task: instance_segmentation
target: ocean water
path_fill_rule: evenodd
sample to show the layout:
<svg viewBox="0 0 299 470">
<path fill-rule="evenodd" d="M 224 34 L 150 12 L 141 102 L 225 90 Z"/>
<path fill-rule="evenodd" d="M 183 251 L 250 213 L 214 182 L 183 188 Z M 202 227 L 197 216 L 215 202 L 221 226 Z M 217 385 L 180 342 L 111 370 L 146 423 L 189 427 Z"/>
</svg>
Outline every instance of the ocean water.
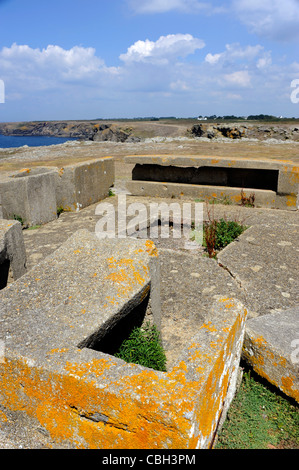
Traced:
<svg viewBox="0 0 299 470">
<path fill-rule="evenodd" d="M 37 136 L 8 136 L 0 134 L 0 148 L 10 148 L 26 146 L 31 147 L 45 146 L 61 144 L 67 141 L 74 140 L 78 140 L 76 139 L 59 137 Z"/>
</svg>

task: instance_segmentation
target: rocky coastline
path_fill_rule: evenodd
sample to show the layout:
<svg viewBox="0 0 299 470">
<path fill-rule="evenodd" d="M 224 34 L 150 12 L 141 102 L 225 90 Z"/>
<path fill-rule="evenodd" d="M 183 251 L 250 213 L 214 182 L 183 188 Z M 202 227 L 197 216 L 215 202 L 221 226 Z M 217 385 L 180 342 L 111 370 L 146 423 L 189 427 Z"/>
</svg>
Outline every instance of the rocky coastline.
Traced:
<svg viewBox="0 0 299 470">
<path fill-rule="evenodd" d="M 151 122 L 145 121 L 141 123 L 137 121 L 120 122 L 88 121 L 52 121 L 13 123 L 0 123 L 0 134 L 14 136 L 51 136 L 58 137 L 75 138 L 79 140 L 101 142 L 109 141 L 114 142 L 139 142 L 148 137 L 155 137 L 160 136 L 167 137 L 184 136 L 189 138 L 213 140 L 226 139 L 231 140 L 254 139 L 262 141 L 269 139 L 274 139 L 278 141 L 292 141 L 299 142 L 299 124 L 296 120 L 294 123 L 262 123 L 256 122 L 228 123 L 192 123 L 188 125 L 184 124 L 180 125 L 179 120 L 175 120 L 173 124 L 168 122 L 166 124 L 159 120 L 156 122 Z"/>
</svg>

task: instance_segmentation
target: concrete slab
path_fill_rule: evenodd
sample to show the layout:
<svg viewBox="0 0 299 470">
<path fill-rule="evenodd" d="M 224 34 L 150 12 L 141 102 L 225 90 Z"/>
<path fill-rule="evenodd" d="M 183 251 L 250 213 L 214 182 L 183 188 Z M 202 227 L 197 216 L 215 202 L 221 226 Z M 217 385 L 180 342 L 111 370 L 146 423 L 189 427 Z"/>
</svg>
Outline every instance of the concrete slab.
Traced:
<svg viewBox="0 0 299 470">
<path fill-rule="evenodd" d="M 283 392 L 294 399 L 299 403 L 299 304 L 294 307 L 275 314 L 265 315 L 259 318 L 251 319 L 247 322 L 246 330 L 243 348 L 243 357 L 253 368 L 258 374 L 266 379 L 277 387 Z"/>
<path fill-rule="evenodd" d="M 110 329 L 121 316 L 125 316 L 149 294 L 150 282 L 159 284 L 159 280 L 150 279 L 148 254 L 152 249 L 152 242 L 137 241 L 133 244 L 131 240 L 99 241 L 95 235 L 83 230 L 75 234 L 44 262 L 37 265 L 17 282 L 11 284 L 2 291 L 0 299 L 1 325 L 2 338 L 5 342 L 7 349 L 36 361 L 44 361 L 49 350 L 69 345 L 76 346 L 93 342 L 95 336 L 97 341 Z M 154 312 L 154 316 L 159 321 L 159 312 Z"/>
<path fill-rule="evenodd" d="M 297 305 L 299 288 L 298 279 L 299 223 L 298 215 L 292 220 L 280 224 L 274 221 L 270 224 L 255 225 L 249 228 L 240 236 L 238 240 L 227 246 L 218 256 L 218 262 L 229 272 L 242 288 L 246 297 L 246 302 L 249 312 L 249 317 L 253 317 L 278 312 Z"/>
</svg>

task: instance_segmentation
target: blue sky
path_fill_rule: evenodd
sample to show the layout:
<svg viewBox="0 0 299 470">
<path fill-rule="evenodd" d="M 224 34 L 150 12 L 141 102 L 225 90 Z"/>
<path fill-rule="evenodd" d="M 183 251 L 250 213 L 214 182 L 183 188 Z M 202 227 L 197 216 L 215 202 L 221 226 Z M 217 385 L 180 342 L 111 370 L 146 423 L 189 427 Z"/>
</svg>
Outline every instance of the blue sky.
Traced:
<svg viewBox="0 0 299 470">
<path fill-rule="evenodd" d="M 299 117 L 299 103 L 293 103 L 290 97 L 292 92 L 291 82 L 299 78 L 299 0 L 152 0 L 42 0 L 0 0 L 0 81 L 5 87 L 5 102 L 0 104 L 0 121 L 126 118 L 156 116 L 194 117 L 200 115 L 229 115 L 268 114 Z"/>
</svg>

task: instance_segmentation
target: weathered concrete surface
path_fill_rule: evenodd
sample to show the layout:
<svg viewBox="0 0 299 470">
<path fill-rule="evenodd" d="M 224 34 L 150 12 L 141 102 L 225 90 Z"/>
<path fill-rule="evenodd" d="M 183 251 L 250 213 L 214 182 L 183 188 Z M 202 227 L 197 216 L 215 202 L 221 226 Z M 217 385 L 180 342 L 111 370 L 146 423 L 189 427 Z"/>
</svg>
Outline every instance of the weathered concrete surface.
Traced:
<svg viewBox="0 0 299 470">
<path fill-rule="evenodd" d="M 55 173 L 53 169 L 40 167 L 33 169 L 25 169 L 21 171 L 1 175 L 0 184 L 0 191 L 2 210 L 2 217 L 6 219 L 12 219 L 16 216 L 22 219 L 24 226 L 31 226 L 39 224 L 44 224 L 57 218 L 57 211 L 55 191 Z"/>
<path fill-rule="evenodd" d="M 251 319 L 247 322 L 246 331 L 243 349 L 243 356 L 258 374 L 266 379 L 277 387 L 287 395 L 293 398 L 299 403 L 299 304 L 296 307 L 273 314 L 265 315 L 258 318 Z"/>
<path fill-rule="evenodd" d="M 240 236 L 238 240 L 227 246 L 218 256 L 218 262 L 229 271 L 242 288 L 246 296 L 246 302 L 249 312 L 249 317 L 253 317 L 278 312 L 297 305 L 299 288 L 298 280 L 299 218 L 296 212 L 292 220 L 283 222 L 278 220 L 268 224 L 256 225 L 249 228 Z"/>
<path fill-rule="evenodd" d="M 81 448 L 208 448 L 213 445 L 219 423 L 226 412 L 234 393 L 245 327 L 246 310 L 240 302 L 227 297 L 215 298 L 204 323 L 194 333 L 175 365 L 165 374 L 124 362 L 97 350 L 99 342 L 104 335 L 148 295 L 150 286 L 160 281 L 152 276 L 151 262 L 155 265 L 158 261 L 157 252 L 152 242 L 147 240 L 98 240 L 95 235 L 85 231 L 80 231 L 26 275 L 2 291 L 0 295 L 1 339 L 5 346 L 5 353 L 0 365 L 0 388 L 2 429 L 13 412 L 17 420 L 25 413 L 57 445 Z"/>
<path fill-rule="evenodd" d="M 26 253 L 21 224 L 16 221 L 9 221 L 0 219 L 0 289 L 6 287 L 7 282 L 10 270 L 11 268 L 13 279 L 16 280 L 26 272 Z"/>
<path fill-rule="evenodd" d="M 103 199 L 108 196 L 109 188 L 113 185 L 115 177 L 114 168 L 114 162 L 112 157 L 103 157 L 96 160 L 83 162 L 72 165 L 65 166 L 57 171 L 56 184 L 56 196 L 57 206 L 65 210 L 72 211 L 79 210 Z"/>
<path fill-rule="evenodd" d="M 1 217 L 13 220 L 16 216 L 21 219 L 25 227 L 44 224 L 57 219 L 57 208 L 69 211 L 77 211 L 103 199 L 109 194 L 109 188 L 114 184 L 114 162 L 112 157 L 104 157 L 96 160 L 67 165 L 60 169 L 53 167 L 39 167 L 23 169 L 17 172 L 6 172 L 1 175 L 0 182 L 0 209 Z"/>
<path fill-rule="evenodd" d="M 126 187 L 131 194 L 137 196 L 143 196 L 165 198 L 180 198 L 210 200 L 219 199 L 217 200 L 225 199 L 235 204 L 241 204 L 241 188 L 230 188 L 223 186 L 197 185 L 189 184 L 162 182 L 140 181 L 131 181 L 126 183 Z M 276 195 L 274 191 L 266 190 L 259 190 L 248 188 L 242 192 L 244 192 L 244 196 L 248 198 L 253 192 L 255 196 L 255 207 L 263 207 L 274 208 L 276 204 Z"/>
<path fill-rule="evenodd" d="M 211 190 L 218 191 L 240 203 L 240 191 L 243 187 L 247 192 L 257 193 L 258 197 L 256 204 L 262 207 L 273 207 L 296 210 L 298 205 L 297 203 L 299 178 L 299 169 L 294 163 L 286 161 L 257 160 L 200 156 L 127 156 L 125 162 L 129 164 L 135 164 L 132 174 L 133 181 L 128 183 L 128 189 L 135 195 L 162 196 L 163 188 L 165 197 L 171 196 L 170 189 L 176 197 L 179 190 L 178 185 L 182 185 L 181 196 L 187 192 L 187 197 L 194 196 L 198 185 L 199 197 L 204 196 L 205 184 L 207 188 L 207 196 L 211 197 Z M 192 185 L 194 178 L 197 184 L 188 190 L 185 183 Z M 156 181 L 150 185 L 145 183 L 149 181 Z M 193 177 L 191 170 L 193 166 L 194 170 Z M 151 171 L 150 166 L 156 168 Z M 265 193 L 263 197 L 262 193 L 263 189 Z M 238 189 L 239 195 L 235 194 Z"/>
</svg>

